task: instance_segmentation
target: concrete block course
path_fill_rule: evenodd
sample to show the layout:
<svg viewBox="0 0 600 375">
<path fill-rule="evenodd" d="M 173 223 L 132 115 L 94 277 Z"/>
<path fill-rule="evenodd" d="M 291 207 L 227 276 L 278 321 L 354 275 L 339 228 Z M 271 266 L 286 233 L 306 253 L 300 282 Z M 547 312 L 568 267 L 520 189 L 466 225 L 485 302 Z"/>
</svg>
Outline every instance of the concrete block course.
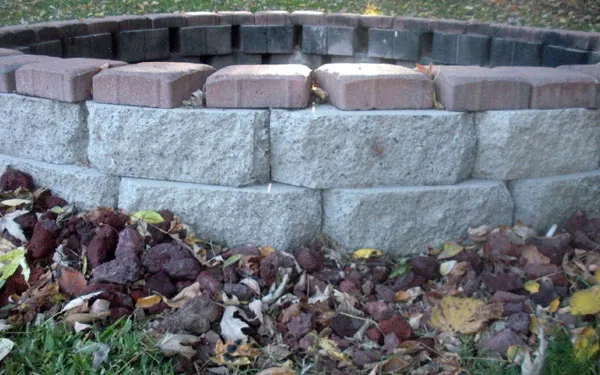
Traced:
<svg viewBox="0 0 600 375">
<path fill-rule="evenodd" d="M 305 25 L 302 29 L 302 52 L 310 54 L 316 54 L 327 55 L 327 27 L 323 26 L 309 25 Z"/>
<path fill-rule="evenodd" d="M 286 11 L 259 11 L 254 13 L 255 25 L 291 25 L 291 20 L 290 13 Z"/>
<path fill-rule="evenodd" d="M 80 103 L 75 104 L 11 94 L 0 94 L 0 132 L 3 138 L 1 149 L 2 154 L 26 158 L 58 164 L 73 164 L 86 161 L 87 133 L 85 114 L 85 110 Z"/>
<path fill-rule="evenodd" d="M 0 58 L 0 92 L 9 93 L 14 92 L 16 89 L 15 73 L 18 68 L 28 64 L 48 60 L 57 59 L 53 57 L 21 54 L 14 54 L 16 55 L 7 56 Z"/>
<path fill-rule="evenodd" d="M 64 50 L 64 57 L 70 58 L 71 57 L 83 57 L 90 58 L 111 59 L 114 57 L 112 33 L 104 33 L 102 34 L 88 35 L 69 38 L 65 39 L 63 44 Z"/>
<path fill-rule="evenodd" d="M 509 188 L 515 202 L 515 220 L 520 220 L 531 225 L 538 230 L 546 230 L 552 224 L 563 225 L 571 214 L 578 209 L 585 210 L 591 217 L 600 215 L 600 170 L 565 175 L 517 180 L 509 182 Z"/>
<path fill-rule="evenodd" d="M 62 40 L 52 40 L 54 41 L 49 41 L 30 44 L 28 47 L 29 51 L 26 51 L 26 53 L 31 53 L 31 54 L 47 56 L 56 57 L 63 57 L 63 44 Z"/>
<path fill-rule="evenodd" d="M 186 26 L 212 25 L 219 25 L 220 23 L 221 16 L 213 12 L 209 12 L 199 11 L 197 12 L 186 12 L 182 14 L 186 21 Z"/>
<path fill-rule="evenodd" d="M 8 48 L 28 45 L 36 41 L 36 35 L 35 31 L 28 28 L 24 26 L 8 26 L 0 29 L 0 47 L 4 48 Z"/>
<path fill-rule="evenodd" d="M 290 65 L 240 65 L 227 67 L 216 72 L 207 79 L 205 89 L 207 107 L 240 108 L 303 108 L 307 106 L 310 95 L 310 90 L 312 82 L 310 69 L 302 65 L 288 64 Z"/>
<path fill-rule="evenodd" d="M 600 112 L 586 109 L 559 109 L 553 110 L 490 111 L 474 114 L 477 133 L 477 152 L 472 177 L 477 178 L 508 180 L 573 173 L 597 169 L 600 164 Z"/>
<path fill-rule="evenodd" d="M 116 55 L 117 59 L 129 62 L 136 62 L 169 58 L 170 51 L 169 31 L 166 27 L 161 29 L 121 31 L 118 35 L 117 51 Z"/>
<path fill-rule="evenodd" d="M 218 55 L 224 55 L 232 53 L 231 35 L 232 31 L 231 26 L 227 25 L 219 25 L 217 26 L 193 26 L 180 28 L 178 32 L 179 40 L 179 51 L 182 55 L 187 56 Z"/>
<path fill-rule="evenodd" d="M 596 64 L 594 65 L 567 65 L 559 66 L 558 69 L 563 69 L 584 74 L 590 77 L 595 80 L 596 84 L 596 95 L 595 108 L 600 108 L 600 64 Z"/>
<path fill-rule="evenodd" d="M 356 27 L 336 26 L 330 26 L 326 28 L 327 36 L 327 55 L 351 56 L 355 53 L 356 37 Z"/>
<path fill-rule="evenodd" d="M 292 24 L 297 25 L 323 25 L 326 23 L 325 18 L 325 13 L 318 11 L 295 11 L 291 13 L 291 18 Z"/>
<path fill-rule="evenodd" d="M 473 180 L 450 186 L 438 186 L 398 187 L 362 189 L 336 189 L 328 190 L 323 193 L 323 232 L 327 233 L 349 250 L 367 247 L 377 248 L 393 254 L 407 254 L 426 251 L 428 246 L 439 246 L 449 239 L 465 238 L 468 226 L 474 227 L 485 224 L 495 226 L 501 224 L 508 225 L 512 222 L 513 202 L 508 191 L 502 182 Z"/>
<path fill-rule="evenodd" d="M 88 157 L 92 165 L 102 172 L 117 175 L 218 185 L 239 186 L 267 182 L 269 177 L 268 134 L 268 112 L 260 110 L 225 111 L 200 109 L 158 109 L 112 105 L 87 102 L 89 137 Z"/>
<path fill-rule="evenodd" d="M 544 45 L 542 53 L 542 66 L 551 67 L 556 67 L 562 65 L 567 65 L 586 64 L 588 59 L 588 52 L 581 50 L 550 45 Z"/>
<path fill-rule="evenodd" d="M 439 32 L 434 32 L 433 39 L 433 49 L 432 58 L 434 62 L 443 64 L 456 65 L 477 65 L 482 66 L 486 64 L 489 58 L 489 54 L 490 38 L 486 36 L 472 34 L 454 34 Z"/>
<path fill-rule="evenodd" d="M 220 24 L 225 25 L 250 25 L 255 24 L 255 18 L 254 13 L 246 11 L 221 11 L 216 13 L 219 15 Z"/>
<path fill-rule="evenodd" d="M 272 111 L 270 122 L 271 152 L 271 176 L 274 181 L 313 188 L 362 187 L 401 185 L 421 185 L 452 184 L 469 177 L 473 163 L 476 142 L 472 116 L 467 114 L 435 111 L 385 111 L 351 112 L 340 111 L 329 106 L 319 106 L 314 110 L 293 111 L 277 110 Z"/>
<path fill-rule="evenodd" d="M 493 38 L 491 42 L 490 53 L 490 60 L 489 65 L 493 67 L 498 66 L 539 66 L 541 61 L 542 44 L 540 43 L 525 42 L 500 38 Z"/>
<path fill-rule="evenodd" d="M 53 193 L 73 204 L 80 209 L 93 209 L 99 207 L 116 207 L 117 205 L 120 177 L 103 174 L 92 168 L 73 165 L 58 165 L 0 154 L 0 173 L 8 167 L 20 170 L 31 175 L 38 186 L 50 188 Z"/>
<path fill-rule="evenodd" d="M 162 108 L 172 108 L 181 106 L 183 101 L 189 99 L 192 93 L 202 88 L 208 76 L 216 71 L 213 67 L 202 64 L 198 64 L 167 62 L 146 62 L 104 70 L 93 78 L 94 91 L 93 96 L 95 101 L 105 103 L 132 105 Z"/>
<path fill-rule="evenodd" d="M 69 102 L 77 102 L 86 100 L 92 97 L 92 78 L 103 69 L 112 67 L 125 65 L 126 63 L 118 61 L 98 59 L 76 58 L 59 60 L 53 59 L 25 65 L 18 69 L 15 74 L 17 93 Z"/>
<path fill-rule="evenodd" d="M 232 188 L 194 184 L 123 178 L 121 184 L 119 198 L 119 207 L 132 212 L 143 209 L 170 209 L 185 222 L 191 225 L 199 238 L 210 240 L 232 247 L 253 244 L 273 247 L 279 250 L 290 251 L 299 246 L 305 245 L 319 232 L 321 220 L 320 192 L 313 190 L 294 187 L 279 184 L 261 185 L 243 188 Z"/>
<path fill-rule="evenodd" d="M 384 109 L 424 109 L 433 107 L 433 85 L 430 79 L 423 74 L 404 67 L 388 64 L 326 64 L 315 70 L 316 79 L 319 86 L 328 92 L 331 103 L 340 109 L 349 110 Z"/>
</svg>

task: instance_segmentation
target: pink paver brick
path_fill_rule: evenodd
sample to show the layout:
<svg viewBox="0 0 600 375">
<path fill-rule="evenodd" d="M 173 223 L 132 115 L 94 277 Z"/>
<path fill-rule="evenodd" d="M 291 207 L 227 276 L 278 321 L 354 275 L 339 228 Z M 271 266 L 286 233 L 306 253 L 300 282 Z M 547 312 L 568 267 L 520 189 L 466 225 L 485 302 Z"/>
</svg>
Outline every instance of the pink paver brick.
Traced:
<svg viewBox="0 0 600 375">
<path fill-rule="evenodd" d="M 259 11 L 254 14 L 255 20 L 255 25 L 287 25 L 291 24 L 291 19 L 290 14 L 286 11 Z"/>
<path fill-rule="evenodd" d="M 569 65 L 559 66 L 558 69 L 563 69 L 576 72 L 590 76 L 596 81 L 596 95 L 595 108 L 600 108 L 600 63 L 592 65 Z"/>
<path fill-rule="evenodd" d="M 416 109 L 433 108 L 433 85 L 430 79 L 423 74 L 401 66 L 386 64 L 340 64 L 327 64 L 320 67 L 315 72 L 318 85 L 327 92 L 331 103 L 338 108 L 344 110 L 391 109 Z"/>
<path fill-rule="evenodd" d="M 0 57 L 16 55 L 21 55 L 24 54 L 20 51 L 12 49 L 0 48 Z"/>
<path fill-rule="evenodd" d="M 325 13 L 318 11 L 295 11 L 291 13 L 291 19 L 293 24 L 298 25 L 321 25 L 325 24 Z"/>
<path fill-rule="evenodd" d="M 447 110 L 456 111 L 478 111 L 512 109 L 525 109 L 529 107 L 529 100 L 531 89 L 531 85 L 519 78 L 502 73 L 493 69 L 474 66 L 442 66 L 434 82 L 437 98 Z"/>
<path fill-rule="evenodd" d="M 209 65 L 199 64 L 171 62 L 146 62 L 137 64 L 124 66 L 106 70 L 93 77 L 93 96 L 95 101 L 104 103 L 143 106 L 161 108 L 172 108 L 181 106 L 183 101 L 190 98 L 193 92 L 202 88 L 208 76 L 216 71 Z"/>
<path fill-rule="evenodd" d="M 8 93 L 16 91 L 15 71 L 25 65 L 44 61 L 59 60 L 63 60 L 59 58 L 40 55 L 33 55 L 19 54 L 4 57 L 0 57 L 0 92 Z"/>
<path fill-rule="evenodd" d="M 372 28 L 389 29 L 393 27 L 394 17 L 392 16 L 367 15 L 361 15 L 360 20 L 360 25 L 365 28 Z"/>
<path fill-rule="evenodd" d="M 196 12 L 187 12 L 183 13 L 183 16 L 186 20 L 187 26 L 213 25 L 217 25 L 220 24 L 220 20 L 221 16 L 216 13 L 212 12 L 207 12 L 200 11 Z"/>
<path fill-rule="evenodd" d="M 220 16 L 219 20 L 221 25 L 253 25 L 255 22 L 255 17 L 252 12 L 244 11 L 221 11 L 216 13 Z"/>
<path fill-rule="evenodd" d="M 288 65 L 244 65 L 230 66 L 220 70 L 208 78 L 205 87 L 205 93 L 208 107 L 237 108 L 305 108 L 308 104 L 312 84 L 311 71 L 308 67 L 303 65 L 290 64 Z"/>
<path fill-rule="evenodd" d="M 595 79 L 587 75 L 567 70 L 541 67 L 500 67 L 492 69 L 523 80 L 531 85 L 530 108 L 537 109 L 578 108 L 591 108 L 596 106 L 596 84 Z"/>
<path fill-rule="evenodd" d="M 126 62 L 100 59 L 80 58 L 72 58 L 68 59 L 44 61 L 23 66 L 16 71 L 16 81 L 17 93 L 68 102 L 77 102 L 86 100 L 92 98 L 92 78 L 103 69 L 118 66 L 126 65 Z"/>
</svg>

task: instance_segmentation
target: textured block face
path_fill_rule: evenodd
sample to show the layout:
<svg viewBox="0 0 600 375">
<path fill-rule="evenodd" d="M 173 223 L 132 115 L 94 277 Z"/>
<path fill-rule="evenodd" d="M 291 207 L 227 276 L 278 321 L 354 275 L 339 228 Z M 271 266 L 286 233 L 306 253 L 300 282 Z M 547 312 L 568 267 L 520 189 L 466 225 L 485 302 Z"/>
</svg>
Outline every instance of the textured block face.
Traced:
<svg viewBox="0 0 600 375">
<path fill-rule="evenodd" d="M 586 63 L 591 64 L 596 64 L 600 63 L 600 52 L 598 52 L 590 51 L 589 53 L 588 62 Z"/>
<path fill-rule="evenodd" d="M 193 92 L 202 88 L 208 76 L 215 72 L 214 68 L 207 65 L 199 64 L 168 62 L 148 62 L 105 70 L 94 77 L 93 81 L 94 91 L 94 101 L 106 103 L 144 106 L 162 108 L 173 108 L 182 105 L 183 100 L 189 99 Z"/>
<path fill-rule="evenodd" d="M 219 17 L 221 25 L 251 25 L 255 24 L 255 17 L 252 12 L 244 11 L 222 11 L 217 13 Z"/>
<path fill-rule="evenodd" d="M 164 29 L 146 30 L 144 33 L 144 60 L 156 60 L 161 59 L 168 58 L 170 54 L 169 31 L 170 30 L 162 28 Z"/>
<path fill-rule="evenodd" d="M 187 56 L 218 55 L 223 55 L 231 53 L 231 26 L 194 26 L 179 28 L 179 50 L 182 55 Z"/>
<path fill-rule="evenodd" d="M 253 244 L 273 247 L 278 250 L 291 251 L 300 246 L 305 245 L 319 232 L 321 220 L 320 192 L 312 190 L 277 184 L 255 186 L 243 188 L 230 188 L 193 184 L 123 178 L 120 186 L 119 207 L 131 212 L 150 208 L 171 210 L 185 222 L 190 224 L 199 238 L 210 240 L 232 247 Z"/>
<path fill-rule="evenodd" d="M 393 58 L 395 59 L 402 60 L 419 61 L 422 44 L 423 34 L 421 31 L 411 30 L 394 30 Z"/>
<path fill-rule="evenodd" d="M 290 14 L 285 11 L 259 11 L 254 14 L 255 22 L 256 25 L 290 25 L 291 21 Z"/>
<path fill-rule="evenodd" d="M 22 55 L 23 53 L 19 51 L 12 49 L 0 48 L 0 57 L 16 55 Z"/>
<path fill-rule="evenodd" d="M 351 56 L 354 54 L 356 41 L 356 27 L 336 26 L 327 27 L 327 55 Z"/>
<path fill-rule="evenodd" d="M 575 210 L 580 209 L 585 210 L 591 218 L 600 214 L 600 169 L 595 171 L 549 177 L 518 180 L 509 182 L 509 188 L 515 202 L 515 220 L 520 220 L 541 231 L 546 229 L 553 224 L 558 224 L 560 228 Z"/>
<path fill-rule="evenodd" d="M 465 67 L 449 67 L 442 67 L 434 83 L 437 98 L 447 110 L 456 111 L 479 111 L 499 109 L 524 109 L 529 107 L 529 101 L 531 90 L 531 85 L 519 78 L 498 70 L 473 66 Z"/>
<path fill-rule="evenodd" d="M 493 38 L 491 43 L 490 58 L 490 66 L 540 66 L 542 46 L 540 43 L 533 43 L 497 38 Z"/>
<path fill-rule="evenodd" d="M 65 39 L 64 44 L 64 57 L 85 57 L 89 58 L 112 59 L 113 55 L 112 34 L 108 33 L 101 34 L 82 36 Z"/>
<path fill-rule="evenodd" d="M 386 58 L 390 59 L 393 58 L 394 36 L 394 31 L 392 30 L 372 28 L 368 30 L 369 42 L 368 41 L 369 50 L 368 52 L 369 56 L 376 57 Z"/>
<path fill-rule="evenodd" d="M 600 64 L 593 65 L 569 65 L 559 66 L 558 69 L 563 69 L 584 74 L 593 78 L 596 82 L 596 99 L 595 103 L 596 103 L 594 108 L 600 108 Z"/>
<path fill-rule="evenodd" d="M 84 22 L 87 26 L 90 34 L 118 33 L 119 29 L 119 23 L 114 20 L 109 20 L 102 18 L 93 18 L 91 19 L 85 19 Z"/>
<path fill-rule="evenodd" d="M 433 84 L 424 74 L 399 66 L 387 64 L 326 64 L 315 71 L 317 81 L 320 86 L 328 92 L 331 103 L 340 109 L 349 110 L 382 109 L 416 109 L 433 108 Z"/>
<path fill-rule="evenodd" d="M 90 137 L 88 156 L 93 166 L 106 173 L 117 175 L 176 181 L 235 186 L 266 182 L 269 177 L 268 134 L 268 112 L 259 110 L 225 111 L 198 109 L 174 109 L 166 110 L 136 107 L 111 105 L 88 102 L 89 117 L 88 122 Z"/>
<path fill-rule="evenodd" d="M 496 111 L 475 114 L 477 134 L 477 154 L 473 174 L 474 178 L 509 180 L 572 173 L 597 169 L 600 164 L 600 115 L 597 111 L 582 109 L 560 109 L 556 110 Z"/>
<path fill-rule="evenodd" d="M 63 44 L 61 40 L 52 40 L 54 41 L 49 41 L 37 43 L 29 45 L 30 53 L 37 55 L 49 56 L 56 57 L 63 57 Z"/>
<path fill-rule="evenodd" d="M 269 25 L 267 30 L 268 44 L 267 48 L 268 50 L 267 52 L 271 54 L 283 54 L 292 53 L 294 49 L 293 43 L 294 37 L 293 26 L 279 26 Z"/>
<path fill-rule="evenodd" d="M 489 53 L 489 37 L 479 35 L 457 34 L 450 34 L 435 32 L 433 39 L 433 57 L 434 62 L 453 65 L 486 65 Z"/>
<path fill-rule="evenodd" d="M 206 12 L 201 11 L 197 12 L 186 12 L 182 14 L 186 20 L 186 26 L 212 25 L 218 25 L 220 22 L 220 16 L 213 12 Z"/>
<path fill-rule="evenodd" d="M 360 25 L 365 28 L 391 29 L 393 25 L 394 17 L 392 16 L 365 15 L 364 15 L 360 16 Z"/>
<path fill-rule="evenodd" d="M 17 26 L 10 26 L 8 27 L 3 27 L 0 33 L 0 47 L 5 47 L 3 48 L 11 47 L 28 45 L 36 41 L 36 33 L 32 30 L 25 27 Z"/>
<path fill-rule="evenodd" d="M 245 53 L 253 54 L 268 53 L 268 35 L 267 26 L 242 25 L 244 26 L 240 26 L 240 50 Z"/>
<path fill-rule="evenodd" d="M 588 52 L 586 51 L 549 45 L 543 45 L 542 66 L 551 67 L 556 67 L 562 65 L 567 65 L 586 64 L 588 59 Z"/>
<path fill-rule="evenodd" d="M 495 226 L 501 224 L 508 225 L 512 222 L 513 202 L 504 184 L 496 181 L 467 181 L 457 185 L 447 186 L 358 189 L 334 189 L 325 191 L 323 198 L 324 211 L 323 216 L 323 232 L 327 233 L 349 250 L 367 247 L 373 247 L 394 254 L 406 255 L 412 253 L 426 251 L 428 246 L 439 246 L 449 238 L 462 238 L 466 236 L 465 227 L 474 227 L 485 224 Z"/>
<path fill-rule="evenodd" d="M 128 15 L 124 16 L 113 16 L 105 17 L 104 20 L 114 21 L 117 22 L 120 31 L 124 31 L 144 29 L 151 28 L 151 21 L 147 17 L 143 16 L 137 16 Z"/>
<path fill-rule="evenodd" d="M 307 106 L 310 95 L 311 79 L 311 71 L 307 66 L 290 64 L 291 65 L 241 65 L 227 67 L 210 76 L 206 82 L 205 91 L 208 107 L 239 108 L 303 108 Z"/>
<path fill-rule="evenodd" d="M 302 27 L 302 52 L 310 54 L 319 54 L 323 55 L 327 54 L 327 28 L 324 26 L 317 26 L 307 25 Z"/>
<path fill-rule="evenodd" d="M 231 26 L 206 26 L 206 54 L 211 55 L 226 55 L 232 53 L 232 42 L 231 38 L 232 32 Z"/>
<path fill-rule="evenodd" d="M 0 92 L 9 93 L 16 91 L 15 71 L 22 66 L 33 63 L 55 59 L 57 58 L 45 56 L 18 54 L 7 56 L 0 58 Z"/>
<path fill-rule="evenodd" d="M 566 108 L 575 108 L 579 107 L 588 108 L 593 108 L 596 104 L 596 83 L 594 78 L 577 72 L 562 69 L 542 68 L 512 67 L 502 67 L 493 69 L 502 72 L 508 75 L 521 79 L 531 85 L 531 89 L 530 108 L 541 109 Z"/>
<path fill-rule="evenodd" d="M 0 94 L 0 132 L 3 136 L 2 149 L 3 154 L 59 164 L 73 164 L 86 160 L 87 132 L 85 121 L 85 111 L 81 104 L 73 104 L 9 94 Z"/>
<path fill-rule="evenodd" d="M 302 53 L 300 50 L 294 50 L 293 54 L 275 54 L 269 57 L 269 64 L 298 64 L 307 66 L 312 69 L 315 69 L 323 65 L 323 55 L 315 55 Z M 261 64 L 260 60 L 255 64 Z"/>
<path fill-rule="evenodd" d="M 153 29 L 164 28 L 176 28 L 183 27 L 187 25 L 186 18 L 182 14 L 168 13 L 159 13 L 155 14 L 147 14 L 146 16 L 150 21 Z"/>
<path fill-rule="evenodd" d="M 94 169 L 72 165 L 58 165 L 0 154 L 0 173 L 8 167 L 20 170 L 33 176 L 35 182 L 38 186 L 51 188 L 53 193 L 73 204 L 79 209 L 93 209 L 99 207 L 116 207 L 118 196 L 120 178 L 103 174 Z"/>
<path fill-rule="evenodd" d="M 165 28 L 164 29 L 123 31 L 118 34 L 118 47 L 117 58 L 124 61 L 133 62 L 162 59 L 169 57 L 169 52 L 170 48 L 169 41 L 169 30 Z"/>
<path fill-rule="evenodd" d="M 325 24 L 325 13 L 318 11 L 295 11 L 291 13 L 291 18 L 292 24 L 297 25 L 321 25 Z"/>
<path fill-rule="evenodd" d="M 17 92 L 23 94 L 68 102 L 76 102 L 86 100 L 92 98 L 92 78 L 104 68 L 126 65 L 126 63 L 119 61 L 97 59 L 73 58 L 74 59 L 48 60 L 23 66 L 16 71 L 16 82 Z"/>
<path fill-rule="evenodd" d="M 321 189 L 341 187 L 360 187 L 405 185 L 453 184 L 468 177 L 473 164 L 476 141 L 471 115 L 436 111 L 390 111 L 344 112 L 328 106 L 319 106 L 316 111 L 272 111 L 270 123 L 272 179 L 276 181 L 289 184 Z"/>
</svg>

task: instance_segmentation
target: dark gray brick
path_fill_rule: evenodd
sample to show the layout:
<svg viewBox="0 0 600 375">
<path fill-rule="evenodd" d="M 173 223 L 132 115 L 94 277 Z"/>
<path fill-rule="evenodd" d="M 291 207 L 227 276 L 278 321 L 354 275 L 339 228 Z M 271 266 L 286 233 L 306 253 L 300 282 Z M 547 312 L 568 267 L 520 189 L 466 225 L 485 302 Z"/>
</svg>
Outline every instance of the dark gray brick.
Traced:
<svg viewBox="0 0 600 375">
<path fill-rule="evenodd" d="M 433 43 L 432 60 L 437 63 L 453 65 L 483 65 L 487 64 L 489 53 L 489 37 L 480 35 L 460 34 L 452 34 L 435 32 L 433 38 Z"/>
<path fill-rule="evenodd" d="M 25 46 L 36 42 L 36 33 L 32 30 L 25 27 L 17 26 L 8 26 L 0 29 L 0 47 L 4 47 Z"/>
<path fill-rule="evenodd" d="M 29 49 L 28 53 L 38 55 L 42 55 L 56 57 L 63 57 L 63 44 L 61 40 L 52 40 L 54 41 L 49 41 L 37 43 L 29 45 Z"/>
<path fill-rule="evenodd" d="M 128 62 L 134 62 L 164 59 L 169 57 L 169 29 L 155 29 L 153 30 L 136 30 L 121 32 L 118 35 L 117 59 Z"/>
<path fill-rule="evenodd" d="M 49 25 L 44 23 L 29 25 L 28 28 L 34 31 L 36 35 L 36 41 L 41 42 L 50 41 L 60 39 L 60 34 L 59 29 L 55 26 Z"/>
<path fill-rule="evenodd" d="M 394 30 L 393 59 L 401 60 L 420 61 L 420 54 L 422 46 L 424 33 L 419 30 Z"/>
<path fill-rule="evenodd" d="M 293 52 L 294 48 L 294 27 L 290 25 L 267 25 L 267 45 L 268 53 L 273 54 L 288 54 Z"/>
<path fill-rule="evenodd" d="M 541 58 L 542 45 L 539 43 L 527 42 L 498 38 L 493 38 L 491 42 L 489 65 L 493 67 L 498 66 L 540 66 Z"/>
<path fill-rule="evenodd" d="M 160 13 L 156 14 L 147 14 L 146 16 L 150 21 L 153 29 L 164 28 L 177 28 L 186 26 L 187 24 L 186 18 L 182 14 L 168 13 Z"/>
<path fill-rule="evenodd" d="M 325 15 L 326 24 L 329 25 L 336 26 L 355 27 L 359 26 L 361 15 L 352 13 L 330 13 Z"/>
<path fill-rule="evenodd" d="M 182 56 L 199 56 L 207 54 L 206 41 L 206 27 L 202 26 L 193 26 L 189 27 L 183 27 L 178 30 L 179 52 Z"/>
<path fill-rule="evenodd" d="M 103 34 L 100 34 L 67 38 L 63 40 L 64 53 L 64 57 L 81 57 L 105 59 L 113 59 L 113 47 L 112 34 L 108 33 Z"/>
<path fill-rule="evenodd" d="M 356 27 L 336 26 L 327 26 L 327 55 L 348 56 L 354 55 L 356 40 Z"/>
<path fill-rule="evenodd" d="M 169 31 L 168 29 L 157 29 L 153 30 L 145 30 L 144 51 L 144 56 L 146 61 L 151 60 L 156 60 L 161 59 L 168 58 L 170 54 Z"/>
<path fill-rule="evenodd" d="M 246 11 L 221 11 L 216 13 L 220 16 L 219 20 L 222 25 L 251 25 L 255 24 L 255 17 L 253 13 Z"/>
<path fill-rule="evenodd" d="M 302 52 L 312 54 L 318 54 L 323 55 L 327 54 L 327 26 L 305 25 L 302 28 Z"/>
<path fill-rule="evenodd" d="M 376 57 L 392 59 L 393 57 L 394 35 L 397 30 L 382 29 L 374 28 L 370 28 L 368 31 L 368 56 L 372 57 Z"/>
<path fill-rule="evenodd" d="M 232 49 L 232 27 L 229 25 L 225 25 L 221 26 L 205 26 L 206 30 L 206 54 L 211 55 L 222 55 L 231 53 Z"/>
<path fill-rule="evenodd" d="M 575 65 L 586 64 L 588 60 L 588 52 L 586 51 L 555 46 L 547 45 L 543 46 L 542 62 L 542 66 L 549 67 L 556 67 L 562 65 Z"/>
<path fill-rule="evenodd" d="M 600 63 L 600 51 L 590 51 L 589 53 L 588 60 L 588 64 L 595 64 Z M 600 93 L 600 92 L 598 93 L 599 95 Z"/>
<path fill-rule="evenodd" d="M 400 16 L 394 18 L 393 28 L 403 30 L 416 30 L 429 31 L 429 19 L 424 18 L 406 17 Z"/>
<path fill-rule="evenodd" d="M 55 21 L 47 23 L 47 25 L 57 27 L 61 38 L 66 38 L 78 36 L 85 35 L 89 34 L 88 24 L 78 21 Z"/>
<path fill-rule="evenodd" d="M 268 27 L 263 25 L 241 25 L 240 28 L 240 50 L 245 53 L 255 54 L 268 53 Z"/>
</svg>

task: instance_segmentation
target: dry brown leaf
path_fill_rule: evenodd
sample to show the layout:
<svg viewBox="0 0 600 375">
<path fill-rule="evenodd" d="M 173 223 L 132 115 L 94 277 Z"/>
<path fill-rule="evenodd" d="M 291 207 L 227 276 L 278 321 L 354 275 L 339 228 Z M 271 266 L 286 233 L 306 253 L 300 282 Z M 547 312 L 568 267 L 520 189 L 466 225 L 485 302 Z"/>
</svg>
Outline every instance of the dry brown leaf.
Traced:
<svg viewBox="0 0 600 375">
<path fill-rule="evenodd" d="M 163 301 L 171 308 L 179 308 L 183 306 L 187 301 L 202 294 L 200 290 L 200 286 L 198 282 L 196 282 L 183 289 L 174 297 L 170 299 L 163 297 Z"/>
<path fill-rule="evenodd" d="M 274 367 L 267 369 L 263 370 L 256 374 L 257 375 L 294 375 L 296 374 L 295 370 L 291 369 L 287 367 Z"/>
<path fill-rule="evenodd" d="M 143 309 L 150 308 L 155 305 L 161 302 L 161 297 L 158 295 L 152 295 L 146 297 L 140 298 L 136 300 L 136 308 L 141 308 Z"/>
<path fill-rule="evenodd" d="M 497 319 L 501 317 L 503 306 L 501 303 L 491 304 L 486 304 L 484 301 L 470 298 L 464 298 L 449 296 L 445 296 L 433 310 L 431 316 L 431 325 L 440 331 L 454 333 L 470 334 L 475 333 L 483 329 L 488 321 L 492 319 Z"/>
<path fill-rule="evenodd" d="M 539 251 L 536 246 L 523 246 L 521 249 L 521 256 L 526 259 L 528 263 L 537 264 L 549 264 L 551 260 L 540 252 Z"/>
</svg>

